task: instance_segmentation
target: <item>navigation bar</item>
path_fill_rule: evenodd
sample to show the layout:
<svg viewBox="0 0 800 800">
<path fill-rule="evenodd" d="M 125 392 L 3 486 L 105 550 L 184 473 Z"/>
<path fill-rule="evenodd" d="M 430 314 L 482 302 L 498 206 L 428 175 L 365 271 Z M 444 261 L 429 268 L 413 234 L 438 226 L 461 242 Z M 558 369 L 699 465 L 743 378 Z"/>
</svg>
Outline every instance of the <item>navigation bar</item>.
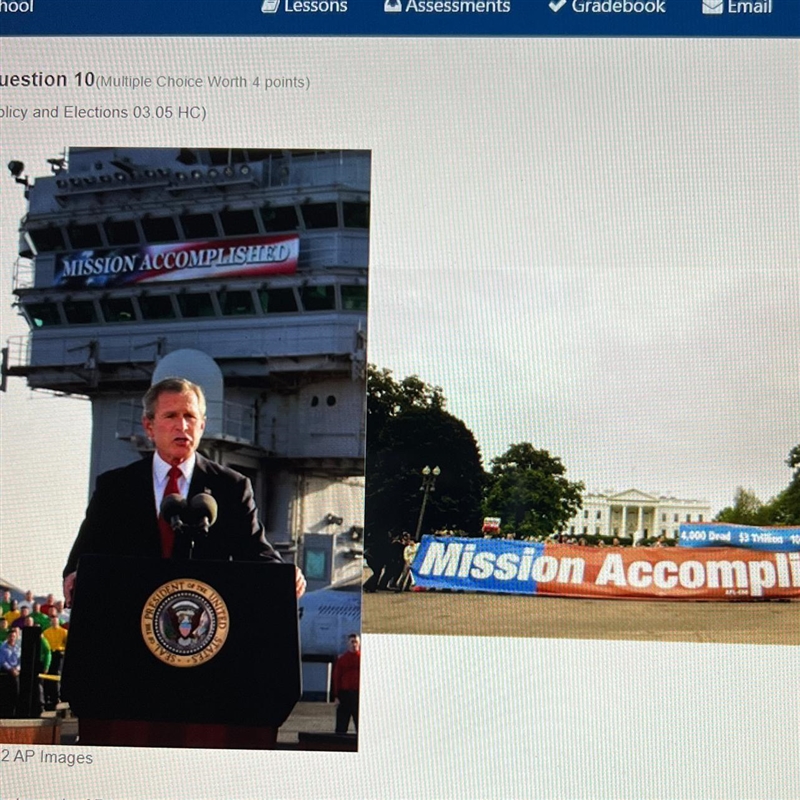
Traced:
<svg viewBox="0 0 800 800">
<path fill-rule="evenodd" d="M 114 35 L 305 36 L 540 37 L 696 37 L 729 38 L 758 37 L 797 38 L 800 33 L 800 2 L 796 0 L 168 0 L 35 0 L 0 0 L 0 36 Z"/>
</svg>

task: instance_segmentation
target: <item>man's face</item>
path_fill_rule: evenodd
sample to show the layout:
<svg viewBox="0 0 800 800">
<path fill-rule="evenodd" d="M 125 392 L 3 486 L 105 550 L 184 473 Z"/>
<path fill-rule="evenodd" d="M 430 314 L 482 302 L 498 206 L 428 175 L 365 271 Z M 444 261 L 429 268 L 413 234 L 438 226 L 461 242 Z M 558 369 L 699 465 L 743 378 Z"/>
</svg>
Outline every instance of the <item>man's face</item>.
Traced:
<svg viewBox="0 0 800 800">
<path fill-rule="evenodd" d="M 9 645 L 13 647 L 16 643 L 18 634 L 18 629 L 14 628 L 9 629 L 9 634 L 7 638 Z"/>
<path fill-rule="evenodd" d="M 348 648 L 350 652 L 360 652 L 360 641 L 359 637 L 350 637 L 348 640 Z"/>
<path fill-rule="evenodd" d="M 193 393 L 170 393 L 162 393 L 157 399 L 153 419 L 143 417 L 143 425 L 146 433 L 153 442 L 161 458 L 170 464 L 177 465 L 187 460 L 196 451 L 205 428 L 205 419 L 201 412 L 197 396 Z"/>
</svg>

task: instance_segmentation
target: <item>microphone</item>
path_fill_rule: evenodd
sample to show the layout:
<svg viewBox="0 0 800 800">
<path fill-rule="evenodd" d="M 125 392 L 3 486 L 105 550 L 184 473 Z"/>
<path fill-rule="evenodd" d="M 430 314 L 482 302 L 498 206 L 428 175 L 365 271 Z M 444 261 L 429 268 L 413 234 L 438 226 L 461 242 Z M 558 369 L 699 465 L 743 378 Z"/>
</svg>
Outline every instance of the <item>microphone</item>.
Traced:
<svg viewBox="0 0 800 800">
<path fill-rule="evenodd" d="M 187 505 L 186 500 L 178 493 L 165 496 L 162 501 L 160 508 L 161 517 L 166 520 L 174 531 L 180 531 L 183 526 L 182 517 Z"/>
<path fill-rule="evenodd" d="M 215 499 L 210 494 L 204 493 L 199 493 L 190 500 L 189 506 L 196 525 L 207 533 L 209 528 L 215 524 L 218 513 L 218 505 Z"/>
</svg>

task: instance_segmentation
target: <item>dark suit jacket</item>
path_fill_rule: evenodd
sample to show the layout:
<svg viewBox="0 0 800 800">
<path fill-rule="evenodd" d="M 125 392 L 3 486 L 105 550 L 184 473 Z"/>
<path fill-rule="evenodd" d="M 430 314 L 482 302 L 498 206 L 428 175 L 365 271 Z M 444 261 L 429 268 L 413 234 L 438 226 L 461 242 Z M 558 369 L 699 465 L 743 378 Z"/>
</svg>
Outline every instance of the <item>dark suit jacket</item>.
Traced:
<svg viewBox="0 0 800 800">
<path fill-rule="evenodd" d="M 152 455 L 130 465 L 103 473 L 97 479 L 95 491 L 64 571 L 65 576 L 76 570 L 80 556 L 86 553 L 95 554 L 161 558 L 160 536 L 153 488 Z M 189 498 L 202 491 L 211 494 L 218 504 L 218 517 L 207 537 L 196 541 L 193 558 L 206 560 L 255 560 L 281 563 L 282 559 L 265 539 L 262 525 L 258 519 L 251 483 L 245 476 L 198 455 L 189 491 Z"/>
</svg>

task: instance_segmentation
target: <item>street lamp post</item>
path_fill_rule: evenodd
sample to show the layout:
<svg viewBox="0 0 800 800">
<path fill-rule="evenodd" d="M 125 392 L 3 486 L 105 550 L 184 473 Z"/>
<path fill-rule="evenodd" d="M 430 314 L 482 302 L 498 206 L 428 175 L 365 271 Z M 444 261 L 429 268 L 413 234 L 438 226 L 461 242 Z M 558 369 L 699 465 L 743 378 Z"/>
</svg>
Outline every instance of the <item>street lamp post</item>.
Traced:
<svg viewBox="0 0 800 800">
<path fill-rule="evenodd" d="M 414 540 L 419 543 L 420 539 L 421 529 L 424 515 L 430 492 L 435 491 L 435 485 L 436 479 L 441 473 L 440 467 L 436 466 L 432 469 L 427 465 L 421 470 L 422 478 L 422 483 L 419 490 L 423 492 L 423 499 L 418 519 Z"/>
</svg>

